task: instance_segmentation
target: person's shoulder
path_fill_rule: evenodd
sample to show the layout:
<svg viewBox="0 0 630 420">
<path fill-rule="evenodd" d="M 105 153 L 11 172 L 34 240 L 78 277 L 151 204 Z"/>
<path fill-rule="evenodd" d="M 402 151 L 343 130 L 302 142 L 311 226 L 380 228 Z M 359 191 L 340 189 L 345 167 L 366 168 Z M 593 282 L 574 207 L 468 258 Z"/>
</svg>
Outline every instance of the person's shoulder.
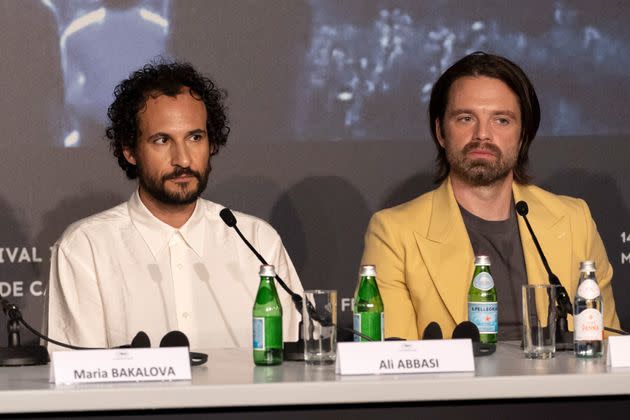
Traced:
<svg viewBox="0 0 630 420">
<path fill-rule="evenodd" d="M 568 213 L 572 215 L 582 215 L 588 207 L 585 201 L 581 198 L 557 194 L 546 190 L 538 186 L 532 185 L 528 185 L 524 187 L 542 203 L 552 211 L 555 213 Z"/>
<path fill-rule="evenodd" d="M 373 219 L 385 220 L 391 223 L 407 225 L 412 216 L 416 221 L 426 215 L 427 220 L 430 215 L 436 190 L 434 189 L 423 194 L 413 199 L 398 205 L 380 210 L 374 214 Z"/>
<path fill-rule="evenodd" d="M 104 229 L 114 229 L 119 223 L 126 223 L 130 221 L 128 206 L 128 202 L 124 202 L 114 207 L 92 215 L 74 222 L 67 227 L 57 242 L 61 246 L 68 246 L 74 242 L 77 238 L 82 236 L 89 238 L 90 236 L 97 235 Z"/>
<path fill-rule="evenodd" d="M 236 219 L 238 228 L 242 231 L 253 232 L 261 232 L 269 234 L 269 235 L 278 236 L 276 230 L 267 222 L 259 217 L 235 210 L 230 209 Z M 205 199 L 200 199 L 200 203 L 204 206 L 204 212 L 205 216 L 209 221 L 221 223 L 227 227 L 219 215 L 222 209 L 227 208 L 227 207 L 218 203 Z"/>
</svg>

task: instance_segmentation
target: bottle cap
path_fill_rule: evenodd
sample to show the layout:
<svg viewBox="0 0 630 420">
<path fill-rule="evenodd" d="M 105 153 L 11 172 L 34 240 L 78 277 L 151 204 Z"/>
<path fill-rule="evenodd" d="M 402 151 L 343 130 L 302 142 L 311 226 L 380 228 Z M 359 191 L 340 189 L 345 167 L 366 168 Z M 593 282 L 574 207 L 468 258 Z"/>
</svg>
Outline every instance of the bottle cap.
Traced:
<svg viewBox="0 0 630 420">
<path fill-rule="evenodd" d="M 479 255 L 475 257 L 474 265 L 477 266 L 489 266 L 491 265 L 490 261 L 490 257 L 485 255 Z"/>
<path fill-rule="evenodd" d="M 275 271 L 275 267 L 272 265 L 261 265 L 259 273 L 259 276 L 264 277 L 275 277 L 276 275 Z"/>
<path fill-rule="evenodd" d="M 588 260 L 580 262 L 580 272 L 595 272 L 596 270 L 596 266 L 595 262 L 590 260 Z"/>
<path fill-rule="evenodd" d="M 375 265 L 362 265 L 361 268 L 360 273 L 360 277 L 366 277 L 364 276 L 371 277 L 376 277 L 376 269 Z"/>
</svg>

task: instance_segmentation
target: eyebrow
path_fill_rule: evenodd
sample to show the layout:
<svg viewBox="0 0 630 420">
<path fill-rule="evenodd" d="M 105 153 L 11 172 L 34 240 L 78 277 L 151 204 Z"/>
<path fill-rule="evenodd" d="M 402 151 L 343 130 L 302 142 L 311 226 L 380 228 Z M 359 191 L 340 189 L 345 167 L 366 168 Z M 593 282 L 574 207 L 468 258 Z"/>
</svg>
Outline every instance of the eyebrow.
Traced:
<svg viewBox="0 0 630 420">
<path fill-rule="evenodd" d="M 514 119 L 518 119 L 518 115 L 512 111 L 507 109 L 505 110 L 498 110 L 492 111 L 491 115 L 495 116 L 498 115 L 506 115 Z M 474 111 L 470 109 L 461 108 L 459 109 L 455 109 L 449 112 L 447 116 L 455 116 L 455 115 L 468 113 L 469 114 L 474 114 Z"/>
<path fill-rule="evenodd" d="M 150 141 L 157 138 L 162 137 L 169 139 L 173 137 L 169 134 L 165 132 L 158 132 L 148 137 L 149 142 Z M 195 129 L 186 133 L 186 137 L 188 137 L 192 135 L 205 135 L 207 134 L 206 130 L 202 129 Z"/>
<path fill-rule="evenodd" d="M 207 134 L 206 130 L 202 129 L 194 129 L 187 133 L 187 136 L 194 135 L 205 135 Z"/>
</svg>

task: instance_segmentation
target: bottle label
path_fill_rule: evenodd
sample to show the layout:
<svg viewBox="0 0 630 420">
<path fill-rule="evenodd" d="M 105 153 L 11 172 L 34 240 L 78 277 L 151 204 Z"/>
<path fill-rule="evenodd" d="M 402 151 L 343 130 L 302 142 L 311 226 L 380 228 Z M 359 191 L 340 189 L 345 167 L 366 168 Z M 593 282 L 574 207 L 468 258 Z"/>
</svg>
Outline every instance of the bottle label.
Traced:
<svg viewBox="0 0 630 420">
<path fill-rule="evenodd" d="M 473 286 L 478 289 L 483 291 L 487 291 L 493 288 L 494 284 L 492 276 L 486 272 L 481 272 L 473 278 Z"/>
<path fill-rule="evenodd" d="M 253 317 L 253 350 L 265 350 L 265 322 L 264 318 L 258 317 Z"/>
<path fill-rule="evenodd" d="M 577 294 L 585 299 L 594 299 L 600 296 L 600 290 L 598 285 L 596 281 L 592 279 L 586 279 L 578 286 Z"/>
<path fill-rule="evenodd" d="M 480 334 L 498 334 L 498 307 L 497 302 L 468 302 L 468 319 L 478 327 Z"/>
<path fill-rule="evenodd" d="M 370 337 L 375 341 L 382 341 L 384 336 L 384 312 L 364 312 L 362 313 L 354 313 L 353 318 L 353 329 Z M 357 342 L 368 341 L 356 335 L 355 335 L 353 341 Z"/>
<path fill-rule="evenodd" d="M 597 309 L 589 308 L 574 316 L 574 327 L 575 341 L 599 341 L 603 340 L 603 318 L 601 313 Z"/>
</svg>

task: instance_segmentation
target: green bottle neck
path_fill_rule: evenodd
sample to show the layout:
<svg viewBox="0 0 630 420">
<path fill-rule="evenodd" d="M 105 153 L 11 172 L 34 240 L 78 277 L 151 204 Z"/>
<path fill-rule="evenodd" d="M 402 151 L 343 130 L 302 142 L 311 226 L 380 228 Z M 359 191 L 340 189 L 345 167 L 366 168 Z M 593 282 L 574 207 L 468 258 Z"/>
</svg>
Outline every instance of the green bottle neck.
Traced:
<svg viewBox="0 0 630 420">
<path fill-rule="evenodd" d="M 361 278 L 359 286 L 357 292 L 357 297 L 362 300 L 369 300 L 379 296 L 380 299 L 380 295 L 376 281 L 376 278 L 372 276 L 365 276 Z"/>
<path fill-rule="evenodd" d="M 474 274 L 473 275 L 473 279 L 479 274 L 483 272 L 487 273 L 491 275 L 492 275 L 490 268 L 490 266 L 475 266 Z"/>
<path fill-rule="evenodd" d="M 274 277 L 266 276 L 261 276 L 260 278 L 259 289 L 262 288 L 266 288 L 274 291 L 275 293 L 276 289 L 275 284 Z"/>
</svg>

